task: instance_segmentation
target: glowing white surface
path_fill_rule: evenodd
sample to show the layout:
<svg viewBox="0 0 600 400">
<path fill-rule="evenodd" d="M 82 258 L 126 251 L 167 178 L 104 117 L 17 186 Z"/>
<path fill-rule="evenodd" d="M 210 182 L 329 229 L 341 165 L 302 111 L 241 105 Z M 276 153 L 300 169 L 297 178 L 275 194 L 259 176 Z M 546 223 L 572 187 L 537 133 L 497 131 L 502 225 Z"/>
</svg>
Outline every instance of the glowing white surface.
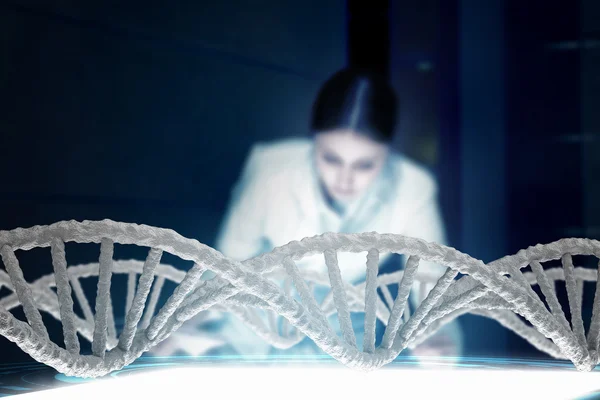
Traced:
<svg viewBox="0 0 600 400">
<path fill-rule="evenodd" d="M 368 373 L 335 366 L 327 367 L 248 367 L 204 366 L 168 369 L 108 379 L 62 388 L 15 396 L 14 399 L 33 400 L 99 399 L 138 398 L 167 399 L 185 394 L 209 399 L 258 398 L 262 400 L 275 399 L 301 399 L 318 398 L 369 399 L 394 397 L 424 399 L 458 398 L 462 400 L 473 399 L 572 399 L 600 389 L 599 373 L 581 373 L 574 370 L 479 370 L 427 368 L 411 369 L 385 368 Z"/>
</svg>

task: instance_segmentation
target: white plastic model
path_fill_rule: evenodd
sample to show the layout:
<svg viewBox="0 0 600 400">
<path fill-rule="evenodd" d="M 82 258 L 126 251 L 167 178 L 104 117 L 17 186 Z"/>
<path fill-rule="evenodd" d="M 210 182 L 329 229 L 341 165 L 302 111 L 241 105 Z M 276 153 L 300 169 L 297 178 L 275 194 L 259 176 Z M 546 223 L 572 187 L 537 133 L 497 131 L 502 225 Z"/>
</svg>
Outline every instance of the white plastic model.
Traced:
<svg viewBox="0 0 600 400">
<path fill-rule="evenodd" d="M 393 361 L 403 349 L 420 344 L 446 323 L 467 312 L 493 318 L 551 356 L 570 360 L 580 371 L 590 371 L 597 365 L 600 340 L 600 290 L 596 290 L 591 325 L 586 337 L 581 312 L 583 281 L 598 281 L 598 270 L 573 267 L 572 255 L 590 255 L 600 258 L 600 242 L 586 239 L 565 239 L 546 245 L 538 245 L 486 264 L 452 248 L 400 235 L 371 233 L 351 234 L 325 234 L 293 242 L 245 262 L 236 262 L 195 240 L 185 238 L 171 230 L 142 225 L 105 221 L 65 221 L 50 225 L 0 232 L 0 252 L 7 272 L 0 270 L 0 286 L 13 292 L 0 300 L 0 333 L 38 361 L 68 375 L 82 377 L 101 376 L 128 365 L 167 338 L 189 319 L 210 309 L 231 312 L 248 324 L 256 333 L 275 347 L 290 348 L 307 335 L 324 351 L 347 366 L 362 370 L 373 370 Z M 55 272 L 30 283 L 26 282 L 15 254 L 15 250 L 29 250 L 37 247 L 50 247 Z M 354 287 L 342 280 L 336 257 L 339 252 L 365 252 L 366 282 Z M 125 326 L 117 338 L 110 292 L 112 274 L 128 274 Z M 67 267 L 64 242 L 100 243 L 99 263 Z M 438 282 L 411 316 L 406 312 L 408 295 L 415 280 L 427 282 L 434 279 Z M 146 262 L 113 260 L 114 243 L 149 247 Z M 390 252 L 408 256 L 404 271 L 378 276 L 379 254 Z M 314 254 L 323 254 L 328 270 L 327 275 L 299 271 L 295 261 Z M 46 312 L 62 322 L 65 349 L 49 339 L 40 311 Z M 365 312 L 365 332 L 363 348 L 358 348 L 350 320 L 350 312 Z M 431 261 L 449 267 L 441 278 L 418 275 L 419 260 Z M 95 313 L 91 308 L 80 283 L 80 278 L 98 276 Z M 559 279 L 566 282 L 571 318 L 570 325 L 557 298 L 555 284 Z M 164 251 L 195 265 L 186 272 L 160 262 Z M 156 312 L 157 303 L 165 281 L 173 281 L 178 285 L 165 304 Z M 320 304 L 316 301 L 311 288 L 316 284 L 329 284 L 332 293 Z M 382 345 L 375 347 L 376 318 L 386 325 Z M 78 334 L 92 342 L 92 355 L 81 355 Z M 336 312 L 343 336 L 337 336 L 326 317 Z M 8 311 L 21 305 L 28 323 L 18 320 Z M 543 269 L 542 262 L 562 259 L 562 268 Z M 73 310 L 72 290 L 83 314 L 83 320 Z M 200 279 L 205 270 L 215 272 L 216 278 L 207 280 Z M 549 310 L 531 286 L 538 284 Z M 398 285 L 398 295 L 393 300 L 389 285 Z M 266 313 L 268 324 L 263 323 L 259 313 Z M 532 272 L 520 272 L 530 264 Z M 525 318 L 531 325 L 526 324 L 517 314 Z M 459 272 L 465 275 L 455 280 Z"/>
</svg>

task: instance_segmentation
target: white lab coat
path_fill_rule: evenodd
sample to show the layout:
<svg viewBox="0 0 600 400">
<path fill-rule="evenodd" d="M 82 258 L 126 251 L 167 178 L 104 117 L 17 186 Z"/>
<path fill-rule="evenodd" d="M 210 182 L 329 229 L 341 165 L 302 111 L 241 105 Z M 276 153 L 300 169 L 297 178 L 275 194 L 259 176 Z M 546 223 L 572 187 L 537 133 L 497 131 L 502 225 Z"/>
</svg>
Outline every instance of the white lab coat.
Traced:
<svg viewBox="0 0 600 400">
<path fill-rule="evenodd" d="M 256 144 L 251 151 L 240 178 L 234 188 L 229 207 L 217 240 L 217 249 L 227 256 L 240 261 L 248 259 L 294 240 L 298 240 L 327 232 L 362 232 L 397 233 L 443 244 L 446 240 L 437 200 L 437 186 L 434 177 L 422 167 L 400 154 L 392 153 L 378 177 L 367 190 L 365 194 L 350 207 L 345 217 L 341 217 L 327 205 L 321 191 L 314 166 L 313 141 L 309 139 L 286 139 L 277 142 Z M 243 353 L 264 353 L 266 348 L 257 337 L 238 322 L 232 322 L 222 333 L 230 338 L 230 344 Z M 364 281 L 366 273 L 366 254 L 339 253 L 338 260 L 343 278 L 350 282 Z M 327 271 L 322 254 L 299 260 L 298 268 L 310 268 L 323 272 Z M 442 266 L 421 261 L 418 272 L 432 273 L 441 276 L 446 268 Z M 411 301 L 416 304 L 416 299 L 426 293 L 417 293 L 421 286 L 416 282 L 411 292 Z M 389 254 L 382 254 L 380 262 L 384 261 Z M 460 336 L 455 323 L 454 334 Z M 431 285 L 424 290 L 430 291 Z"/>
</svg>

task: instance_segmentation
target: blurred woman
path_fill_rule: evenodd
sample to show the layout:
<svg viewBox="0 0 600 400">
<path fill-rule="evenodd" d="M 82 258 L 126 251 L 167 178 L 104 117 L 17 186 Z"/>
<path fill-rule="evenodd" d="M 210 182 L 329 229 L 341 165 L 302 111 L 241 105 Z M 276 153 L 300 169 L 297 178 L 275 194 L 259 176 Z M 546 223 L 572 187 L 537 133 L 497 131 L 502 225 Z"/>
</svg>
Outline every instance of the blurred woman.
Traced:
<svg viewBox="0 0 600 400">
<path fill-rule="evenodd" d="M 310 138 L 281 140 L 276 142 L 256 144 L 251 150 L 240 178 L 233 191 L 230 205 L 217 242 L 217 249 L 227 256 L 242 261 L 293 241 L 327 232 L 363 232 L 396 233 L 444 244 L 446 240 L 437 199 L 437 186 L 434 177 L 424 168 L 391 148 L 398 117 L 398 100 L 391 86 L 382 78 L 351 69 L 344 69 L 333 75 L 321 88 L 314 102 L 310 122 Z M 457 323 L 453 322 L 413 351 L 413 355 L 459 355 L 462 351 L 462 336 Z M 269 346 L 237 320 L 231 320 L 221 332 L 239 354 L 264 354 L 270 352 Z M 339 253 L 338 258 L 343 279 L 353 283 L 364 281 L 366 275 L 365 254 Z M 299 269 L 310 269 L 323 273 L 328 271 L 321 254 L 298 261 Z M 434 285 L 423 286 L 416 282 L 411 291 L 411 302 L 415 307 Z M 418 272 L 441 277 L 445 267 L 421 261 Z M 288 352 L 307 352 L 310 344 L 302 343 Z M 354 316 L 357 339 L 362 336 L 362 324 Z M 380 263 L 384 262 L 387 255 L 382 254 Z"/>
</svg>

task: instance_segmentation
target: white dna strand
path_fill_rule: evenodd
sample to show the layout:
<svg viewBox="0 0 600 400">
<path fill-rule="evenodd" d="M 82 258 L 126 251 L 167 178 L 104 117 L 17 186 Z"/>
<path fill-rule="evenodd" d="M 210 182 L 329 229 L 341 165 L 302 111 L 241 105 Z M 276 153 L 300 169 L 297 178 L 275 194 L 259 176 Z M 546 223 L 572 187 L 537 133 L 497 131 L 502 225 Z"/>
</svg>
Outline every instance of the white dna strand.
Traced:
<svg viewBox="0 0 600 400">
<path fill-rule="evenodd" d="M 256 333 L 275 347 L 290 348 L 307 336 L 325 352 L 348 367 L 366 371 L 376 369 L 394 360 L 404 349 L 420 344 L 447 323 L 467 312 L 494 319 L 552 357 L 569 360 L 581 371 L 591 371 L 598 363 L 598 348 L 600 344 L 600 304 L 598 270 L 574 267 L 572 257 L 582 255 L 600 258 L 600 242 L 587 239 L 565 239 L 546 245 L 537 245 L 487 264 L 449 247 L 400 235 L 371 232 L 358 234 L 325 234 L 293 242 L 245 262 L 238 262 L 195 240 L 185 238 L 171 230 L 142 225 L 105 221 L 65 221 L 50 225 L 0 232 L 0 253 L 7 272 L 0 271 L 0 285 L 13 291 L 0 300 L 0 334 L 16 344 L 34 359 L 70 376 L 95 377 L 123 368 L 166 339 L 192 317 L 211 309 L 231 312 L 250 326 Z M 25 279 L 14 251 L 50 246 L 54 272 L 29 284 Z M 338 252 L 366 253 L 366 282 L 353 286 L 343 281 L 337 259 Z M 110 291 L 112 274 L 128 274 L 125 326 L 117 338 Z M 67 267 L 65 246 L 67 242 L 100 244 L 99 263 Z M 586 337 L 581 308 L 584 281 L 596 281 L 596 288 L 591 323 Z M 404 270 L 378 276 L 380 253 L 395 253 L 408 256 Z M 142 246 L 150 249 L 145 262 L 134 260 L 113 260 L 114 244 Z M 435 285 L 410 316 L 406 300 L 416 278 L 423 284 L 436 279 Z M 328 274 L 301 272 L 295 263 L 304 257 L 323 254 Z M 40 311 L 62 321 L 64 348 L 51 341 Z M 91 276 L 98 276 L 94 314 L 78 280 Z M 429 261 L 448 266 L 441 278 L 418 275 L 419 260 Z M 362 349 L 358 348 L 350 317 L 350 312 L 364 312 L 364 337 Z M 557 298 L 555 282 L 565 280 L 571 316 L 570 326 Z M 164 252 L 194 263 L 188 272 L 160 263 Z M 157 311 L 158 298 L 166 280 L 178 284 L 164 305 Z M 311 292 L 315 283 L 330 285 L 331 292 L 320 305 Z M 385 323 L 382 343 L 375 348 L 376 319 Z M 92 354 L 81 354 L 78 334 L 91 342 Z M 336 313 L 343 337 L 336 335 L 327 317 Z M 9 310 L 21 306 L 28 322 L 16 319 Z M 562 267 L 545 270 L 541 263 L 561 259 Z M 72 290 L 85 317 L 75 315 Z M 215 273 L 216 279 L 201 280 L 206 270 Z M 538 284 L 548 308 L 531 286 Z M 398 293 L 395 300 L 390 293 L 389 285 L 397 285 Z M 267 314 L 268 325 L 259 318 L 260 312 Z M 529 264 L 533 272 L 520 271 Z M 277 318 L 286 323 L 279 329 Z M 291 295 L 293 286 L 298 296 Z"/>
</svg>

